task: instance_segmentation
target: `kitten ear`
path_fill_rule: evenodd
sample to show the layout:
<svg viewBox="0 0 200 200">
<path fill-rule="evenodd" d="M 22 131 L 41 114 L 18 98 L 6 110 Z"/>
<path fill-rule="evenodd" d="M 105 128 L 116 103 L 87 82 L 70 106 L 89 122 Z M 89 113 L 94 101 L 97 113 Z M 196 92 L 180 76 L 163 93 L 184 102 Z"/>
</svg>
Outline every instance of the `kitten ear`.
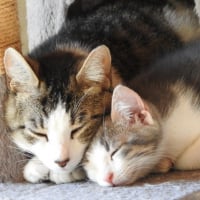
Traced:
<svg viewBox="0 0 200 200">
<path fill-rule="evenodd" d="M 139 124 L 149 125 L 153 124 L 153 119 L 150 113 L 145 107 L 144 103 L 140 96 L 135 92 L 127 87 L 119 85 L 114 89 L 112 99 L 111 118 L 113 122 L 119 122 L 132 124 L 141 123 Z"/>
<path fill-rule="evenodd" d="M 12 48 L 7 48 L 4 55 L 4 65 L 8 82 L 8 87 L 11 91 L 22 92 L 31 92 L 34 88 L 38 86 L 39 82 L 38 78 L 37 77 L 29 65 L 26 61 L 21 54 L 14 49 Z"/>
<path fill-rule="evenodd" d="M 78 83 L 82 85 L 83 84 L 89 86 L 89 87 L 97 85 L 100 85 L 105 88 L 109 88 L 111 83 L 110 79 L 111 73 L 111 57 L 109 49 L 105 45 L 101 45 L 91 51 L 85 61 L 82 67 L 78 73 L 76 77 Z"/>
</svg>

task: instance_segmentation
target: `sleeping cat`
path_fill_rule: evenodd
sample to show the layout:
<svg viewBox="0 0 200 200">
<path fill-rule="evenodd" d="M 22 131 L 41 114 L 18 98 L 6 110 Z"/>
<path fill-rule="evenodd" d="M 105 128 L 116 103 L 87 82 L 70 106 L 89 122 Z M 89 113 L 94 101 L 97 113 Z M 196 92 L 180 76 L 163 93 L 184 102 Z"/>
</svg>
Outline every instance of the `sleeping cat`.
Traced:
<svg viewBox="0 0 200 200">
<path fill-rule="evenodd" d="M 185 170 L 200 169 L 200 159 L 199 155 L 200 147 L 200 55 L 200 42 L 196 42 L 174 53 L 167 56 L 156 63 L 151 70 L 133 80 L 129 86 L 133 89 L 120 85 L 113 90 L 112 102 L 111 117 L 106 118 L 103 125 L 99 130 L 92 142 L 86 154 L 84 165 L 86 171 L 89 178 L 101 185 L 106 186 L 111 186 L 126 185 L 131 184 L 138 179 L 153 171 L 167 172 L 172 166 L 176 169 Z"/>
<path fill-rule="evenodd" d="M 110 3 L 101 6 L 89 15 L 67 20 L 60 31 L 54 36 L 39 46 L 30 53 L 28 58 L 24 58 L 21 54 L 12 48 L 8 48 L 5 53 L 4 61 L 8 85 L 10 92 L 6 107 L 6 119 L 14 141 L 22 150 L 35 155 L 24 168 L 24 175 L 26 180 L 35 183 L 48 179 L 56 183 L 70 182 L 84 177 L 77 168 L 88 145 L 95 134 L 102 121 L 102 116 L 110 110 L 111 93 L 109 89 L 121 82 L 127 82 L 138 74 L 146 70 L 151 62 L 167 52 L 182 46 L 182 41 L 165 18 L 166 17 L 162 7 L 156 7 L 138 2 L 117 0 L 114 4 Z M 167 7 L 165 11 L 172 9 Z"/>
<path fill-rule="evenodd" d="M 198 16 L 199 15 L 198 8 L 198 2 L 193 0 L 161 0 L 163 1 L 157 0 L 133 0 L 135 3 L 145 7 L 150 6 L 158 9 L 159 8 L 161 9 L 165 17 L 165 18 L 172 28 L 179 36 L 185 42 L 195 38 L 199 38 L 200 32 L 199 24 L 197 14 Z M 99 9 L 99 7 L 104 6 L 108 4 L 112 4 L 116 3 L 116 0 L 74 0 L 68 9 L 67 15 L 67 19 L 66 20 L 87 16 L 91 14 L 95 10 Z M 120 1 L 125 3 L 128 1 L 126 0 L 120 0 Z M 197 15 L 196 15 L 194 14 L 194 10 L 196 11 Z"/>
</svg>

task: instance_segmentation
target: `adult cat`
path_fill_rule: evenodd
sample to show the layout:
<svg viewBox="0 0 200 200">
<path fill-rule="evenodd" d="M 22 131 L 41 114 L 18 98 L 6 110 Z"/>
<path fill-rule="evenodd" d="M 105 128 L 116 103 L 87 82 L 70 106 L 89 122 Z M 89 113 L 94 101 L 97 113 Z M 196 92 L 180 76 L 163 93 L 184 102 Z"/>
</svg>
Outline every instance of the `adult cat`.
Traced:
<svg viewBox="0 0 200 200">
<path fill-rule="evenodd" d="M 104 112 L 109 112 L 111 96 L 110 89 L 123 80 L 123 82 L 127 82 L 136 75 L 146 70 L 151 62 L 166 53 L 181 46 L 182 42 L 165 18 L 166 16 L 162 8 L 128 0 L 126 2 L 118 0 L 114 4 L 110 3 L 103 5 L 96 9 L 88 15 L 66 21 L 59 33 L 54 36 L 42 44 L 31 52 L 27 60 L 15 50 L 10 47 L 5 53 L 4 61 L 10 93 L 6 106 L 6 119 L 14 141 L 21 149 L 34 155 L 35 157 L 29 161 L 24 170 L 24 175 L 27 180 L 34 183 L 47 179 L 57 183 L 68 182 L 83 178 L 80 174 L 74 173 L 74 171 L 78 166 L 89 143 L 101 123 Z"/>
<path fill-rule="evenodd" d="M 140 76 L 134 80 L 130 84 L 131 89 L 124 86 L 117 86 L 114 90 L 112 100 L 112 105 L 111 118 L 106 120 L 91 144 L 87 152 L 84 165 L 89 178 L 94 181 L 103 186 L 123 185 L 131 184 L 139 178 L 153 171 L 167 172 L 172 166 L 176 169 L 185 170 L 200 169 L 200 160 L 199 156 L 200 144 L 200 68 L 200 42 L 196 42 L 172 54 L 167 56 L 153 65 L 153 69 Z"/>
</svg>

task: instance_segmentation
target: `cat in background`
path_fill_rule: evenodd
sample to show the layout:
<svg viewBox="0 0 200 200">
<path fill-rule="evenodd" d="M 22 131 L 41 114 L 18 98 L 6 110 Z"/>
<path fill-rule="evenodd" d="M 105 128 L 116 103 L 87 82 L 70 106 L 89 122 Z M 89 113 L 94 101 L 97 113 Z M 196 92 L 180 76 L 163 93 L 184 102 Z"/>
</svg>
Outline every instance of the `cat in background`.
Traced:
<svg viewBox="0 0 200 200">
<path fill-rule="evenodd" d="M 181 38 L 185 42 L 193 40 L 195 38 L 199 38 L 200 33 L 199 22 L 198 24 L 199 16 L 199 7 L 198 9 L 199 4 L 198 1 L 190 0 L 161 0 L 163 1 L 157 0 L 133 0 L 136 4 L 140 3 L 140 6 L 144 6 L 144 7 L 148 6 L 156 8 L 160 8 L 164 15 L 166 19 L 172 28 Z M 67 19 L 65 20 L 71 20 L 75 18 L 78 18 L 83 17 L 89 15 L 100 7 L 108 4 L 112 4 L 116 3 L 116 0 L 74 0 L 76 1 L 72 1 L 72 3 L 68 9 L 67 15 Z M 126 0 L 122 0 L 120 1 L 125 3 L 128 1 Z M 193 14 L 195 10 L 197 15 Z"/>
<path fill-rule="evenodd" d="M 120 85 L 115 88 L 113 94 L 112 99 L 111 118 L 107 117 L 94 138 L 86 154 L 83 165 L 89 178 L 93 181 L 103 186 L 115 186 L 132 184 L 138 179 L 146 175 L 151 172 L 166 172 L 172 167 L 179 170 L 187 170 L 200 169 L 200 159 L 199 155 L 200 147 L 200 58 L 200 41 L 187 46 L 182 49 L 175 52 L 156 62 L 149 71 L 133 80 L 130 84 L 130 88 Z"/>
<path fill-rule="evenodd" d="M 162 7 L 156 7 L 148 3 L 134 2 L 131 0 L 127 0 L 125 4 L 122 0 L 116 0 L 114 4 L 110 3 L 100 6 L 88 15 L 68 20 L 66 22 L 58 33 L 32 51 L 28 58 L 24 58 L 20 53 L 11 48 L 7 49 L 4 57 L 4 61 L 9 91 L 8 101 L 6 103 L 6 119 L 14 142 L 24 151 L 34 155 L 24 168 L 24 176 L 26 180 L 35 183 L 45 180 L 49 180 L 58 183 L 69 182 L 81 179 L 85 176 L 77 169 L 88 146 L 96 131 L 101 124 L 104 113 L 110 111 L 111 94 L 110 89 L 122 82 L 127 82 L 135 76 L 146 70 L 152 61 L 168 52 L 180 47 L 183 43 L 182 39 L 173 28 L 167 19 Z M 174 10 L 174 8 L 168 7 L 165 10 Z"/>
</svg>

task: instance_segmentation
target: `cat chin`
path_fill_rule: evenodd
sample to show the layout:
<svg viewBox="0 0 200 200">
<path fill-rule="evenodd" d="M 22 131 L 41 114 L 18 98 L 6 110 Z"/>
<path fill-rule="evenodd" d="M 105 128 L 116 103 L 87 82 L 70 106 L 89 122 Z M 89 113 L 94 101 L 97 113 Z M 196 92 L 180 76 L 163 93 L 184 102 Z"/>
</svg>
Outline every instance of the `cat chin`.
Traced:
<svg viewBox="0 0 200 200">
<path fill-rule="evenodd" d="M 106 187 L 111 187 L 115 185 L 113 184 L 112 184 L 108 182 L 107 182 L 100 178 L 97 180 L 97 179 L 92 177 L 87 174 L 87 177 L 93 182 L 101 186 Z"/>
<path fill-rule="evenodd" d="M 105 187 L 110 187 L 123 186 L 132 185 L 133 184 L 133 180 L 132 182 L 126 181 L 113 181 L 113 183 L 111 183 L 101 180 L 92 180 L 91 178 L 92 181 L 97 183 L 99 185 Z"/>
<path fill-rule="evenodd" d="M 112 184 L 111 184 L 105 181 L 97 181 L 97 182 L 100 186 L 107 187 L 112 187 L 116 185 Z"/>
<path fill-rule="evenodd" d="M 109 183 L 105 181 L 93 181 L 95 182 L 99 185 L 101 186 L 108 187 L 115 187 L 126 186 L 133 185 L 135 181 L 134 180 L 130 181 L 131 180 L 123 181 L 125 180 L 121 181 L 123 180 L 119 181 L 113 181 L 113 183 Z"/>
</svg>

